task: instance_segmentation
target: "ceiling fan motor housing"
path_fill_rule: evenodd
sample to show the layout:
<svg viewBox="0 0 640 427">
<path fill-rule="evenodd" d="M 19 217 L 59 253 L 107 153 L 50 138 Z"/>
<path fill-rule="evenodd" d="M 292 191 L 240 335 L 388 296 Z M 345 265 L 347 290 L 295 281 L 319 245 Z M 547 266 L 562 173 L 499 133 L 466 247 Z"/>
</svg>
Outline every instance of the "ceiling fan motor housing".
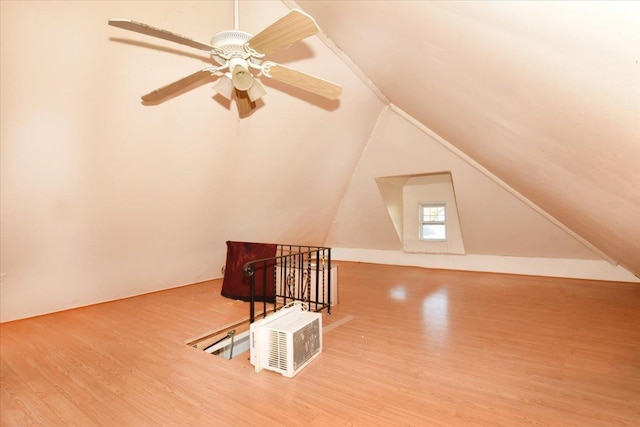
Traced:
<svg viewBox="0 0 640 427">
<path fill-rule="evenodd" d="M 231 57 L 246 57 L 247 53 L 244 48 L 244 45 L 253 37 L 249 33 L 237 30 L 228 30 L 217 33 L 211 40 L 211 45 L 225 54 Z M 214 61 L 223 66 L 228 60 L 212 52 L 211 56 Z"/>
</svg>

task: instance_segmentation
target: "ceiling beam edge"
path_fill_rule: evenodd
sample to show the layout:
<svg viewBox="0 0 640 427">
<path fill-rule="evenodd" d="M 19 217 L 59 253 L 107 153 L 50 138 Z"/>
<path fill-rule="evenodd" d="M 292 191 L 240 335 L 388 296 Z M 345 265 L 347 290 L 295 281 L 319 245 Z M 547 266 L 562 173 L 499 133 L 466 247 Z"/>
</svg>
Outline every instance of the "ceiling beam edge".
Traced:
<svg viewBox="0 0 640 427">
<path fill-rule="evenodd" d="M 341 206 L 344 201 L 345 197 L 351 188 L 353 182 L 353 178 L 359 169 L 363 157 L 379 127 L 380 124 L 387 115 L 390 110 L 390 105 L 386 104 L 382 108 L 370 133 L 368 138 L 361 151 L 352 173 L 347 184 L 344 188 L 338 204 L 334 212 L 333 217 L 325 235 L 323 244 L 327 245 L 327 240 L 330 234 Z"/>
</svg>

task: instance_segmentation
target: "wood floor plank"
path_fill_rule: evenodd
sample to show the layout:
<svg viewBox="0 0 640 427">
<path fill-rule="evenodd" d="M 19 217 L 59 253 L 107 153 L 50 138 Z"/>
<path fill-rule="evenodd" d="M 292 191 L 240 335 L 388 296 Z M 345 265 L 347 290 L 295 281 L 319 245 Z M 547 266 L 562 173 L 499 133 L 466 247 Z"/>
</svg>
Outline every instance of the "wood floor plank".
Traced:
<svg viewBox="0 0 640 427">
<path fill-rule="evenodd" d="M 323 353 L 291 380 L 268 370 L 256 374 L 246 354 L 228 361 L 185 345 L 190 340 L 247 316 L 247 303 L 221 298 L 218 280 L 0 325 L 0 425 L 5 426 L 45 425 L 118 426 L 177 425 L 201 426 L 276 425 L 298 426 L 407 425 L 450 426 L 640 426 L 640 286 L 634 284 L 422 269 L 340 262 L 340 303 L 324 316 Z"/>
</svg>

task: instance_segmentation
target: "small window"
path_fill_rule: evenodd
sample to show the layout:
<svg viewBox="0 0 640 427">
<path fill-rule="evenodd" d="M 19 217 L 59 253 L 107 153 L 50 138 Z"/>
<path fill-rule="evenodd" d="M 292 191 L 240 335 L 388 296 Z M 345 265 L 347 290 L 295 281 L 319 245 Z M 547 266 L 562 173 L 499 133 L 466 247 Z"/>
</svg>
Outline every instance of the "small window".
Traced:
<svg viewBox="0 0 640 427">
<path fill-rule="evenodd" d="M 446 211 L 444 202 L 439 204 L 420 204 L 420 240 L 442 241 L 446 240 Z"/>
</svg>

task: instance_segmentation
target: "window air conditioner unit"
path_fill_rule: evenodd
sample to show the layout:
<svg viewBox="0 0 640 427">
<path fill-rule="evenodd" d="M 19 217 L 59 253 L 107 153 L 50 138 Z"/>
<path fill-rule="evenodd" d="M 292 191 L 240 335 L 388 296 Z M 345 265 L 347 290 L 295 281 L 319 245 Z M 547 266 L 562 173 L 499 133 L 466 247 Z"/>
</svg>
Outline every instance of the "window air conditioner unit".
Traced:
<svg viewBox="0 0 640 427">
<path fill-rule="evenodd" d="M 255 367 L 257 373 L 263 369 L 272 370 L 290 378 L 294 376 L 322 352 L 322 321 L 321 314 L 302 310 L 301 304 L 283 308 L 275 313 L 257 321 L 250 325 L 250 361 Z"/>
</svg>

